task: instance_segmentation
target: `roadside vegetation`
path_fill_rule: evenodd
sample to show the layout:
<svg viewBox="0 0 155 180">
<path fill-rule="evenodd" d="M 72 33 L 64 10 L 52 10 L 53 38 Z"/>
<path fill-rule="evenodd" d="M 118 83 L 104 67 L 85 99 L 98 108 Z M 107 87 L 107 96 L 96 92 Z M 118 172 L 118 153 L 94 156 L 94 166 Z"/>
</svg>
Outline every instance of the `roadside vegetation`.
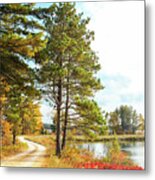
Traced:
<svg viewBox="0 0 155 180">
<path fill-rule="evenodd" d="M 95 158 L 93 153 L 87 150 L 77 148 L 76 143 L 71 145 L 68 142 L 68 144 L 64 150 L 62 151 L 61 158 L 58 158 L 55 154 L 55 150 L 54 152 L 55 146 L 55 136 L 47 135 L 43 135 L 45 136 L 26 136 L 26 139 L 30 140 L 37 143 L 44 145 L 47 149 L 46 151 L 46 155 L 43 162 L 42 167 L 55 168 L 74 168 L 103 169 L 115 169 L 130 170 L 135 169 L 139 170 L 143 170 L 144 169 L 140 167 L 133 163 L 130 159 L 129 155 L 128 155 L 120 150 L 120 148 L 118 140 L 115 135 L 115 139 L 113 140 L 108 152 L 107 156 L 103 158 Z M 53 149 L 53 151 L 50 150 Z"/>
<path fill-rule="evenodd" d="M 28 149 L 28 147 L 26 143 L 24 143 L 20 142 L 17 138 L 16 144 L 13 144 L 13 139 L 11 135 L 11 128 L 9 123 L 4 121 L 1 121 L 2 126 L 3 128 L 2 132 L 3 134 L 3 138 L 1 138 L 1 147 L 0 151 L 1 155 L 1 160 L 7 157 L 12 156 L 19 153 L 23 152 Z"/>
<path fill-rule="evenodd" d="M 18 142 L 14 145 L 10 144 L 12 145 L 3 145 L 1 149 L 1 160 L 2 160 L 6 158 L 17 154 L 25 151 L 29 148 L 28 147 L 26 143 Z"/>
</svg>

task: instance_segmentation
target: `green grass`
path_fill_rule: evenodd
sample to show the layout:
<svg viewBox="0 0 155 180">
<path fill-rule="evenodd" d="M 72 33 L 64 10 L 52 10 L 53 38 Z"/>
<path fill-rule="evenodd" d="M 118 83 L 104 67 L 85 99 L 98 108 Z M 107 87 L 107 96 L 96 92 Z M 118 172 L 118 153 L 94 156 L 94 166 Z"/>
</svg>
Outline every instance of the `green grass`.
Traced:
<svg viewBox="0 0 155 180">
<path fill-rule="evenodd" d="M 115 139 L 115 135 L 106 135 L 102 136 L 98 136 L 94 138 L 87 138 L 83 136 L 75 136 L 71 138 L 71 137 L 67 140 L 73 141 L 71 140 L 84 142 L 87 141 L 91 141 L 89 142 L 96 141 L 110 141 Z M 128 141 L 144 141 L 145 139 L 144 135 L 127 134 L 126 134 L 122 135 L 117 135 L 118 140 L 121 141 L 125 141 L 123 140 Z"/>
</svg>

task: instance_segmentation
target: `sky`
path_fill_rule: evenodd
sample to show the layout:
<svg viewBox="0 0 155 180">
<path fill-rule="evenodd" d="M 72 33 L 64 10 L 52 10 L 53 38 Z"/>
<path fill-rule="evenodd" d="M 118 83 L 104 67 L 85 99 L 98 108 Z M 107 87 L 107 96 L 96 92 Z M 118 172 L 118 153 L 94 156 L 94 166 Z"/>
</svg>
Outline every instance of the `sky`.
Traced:
<svg viewBox="0 0 155 180">
<path fill-rule="evenodd" d="M 95 50 L 99 58 L 99 62 L 101 65 L 101 70 L 97 73 L 97 77 L 101 79 L 101 83 L 103 84 L 105 88 L 95 94 L 95 99 L 103 110 L 110 112 L 115 110 L 115 108 L 121 105 L 131 105 L 138 113 L 142 113 L 144 116 L 144 1 L 113 1 L 109 2 L 80 2 L 76 3 L 77 12 L 84 12 L 84 17 L 90 17 L 91 19 L 87 29 L 93 30 L 95 33 L 95 39 L 92 45 L 92 49 Z M 51 121 L 49 117 L 52 113 L 48 105 L 43 102 L 41 109 L 43 116 L 43 121 L 48 123 Z M 38 3 L 38 6 L 44 7 L 48 7 L 50 5 L 47 3 Z"/>
</svg>

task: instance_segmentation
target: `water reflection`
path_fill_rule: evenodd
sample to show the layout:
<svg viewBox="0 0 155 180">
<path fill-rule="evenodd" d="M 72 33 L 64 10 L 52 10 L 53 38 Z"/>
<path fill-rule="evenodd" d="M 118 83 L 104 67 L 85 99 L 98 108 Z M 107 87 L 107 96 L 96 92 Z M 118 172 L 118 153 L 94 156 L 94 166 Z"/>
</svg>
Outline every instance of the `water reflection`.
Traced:
<svg viewBox="0 0 155 180">
<path fill-rule="evenodd" d="M 132 142 L 130 143 L 122 143 L 121 145 L 121 149 L 129 154 L 130 154 L 130 158 L 137 164 L 144 168 L 144 158 L 145 154 L 144 149 L 144 142 Z"/>
<path fill-rule="evenodd" d="M 121 150 L 127 152 L 132 160 L 138 165 L 144 168 L 144 142 L 120 142 Z M 82 149 L 86 149 L 94 153 L 95 157 L 104 157 L 106 156 L 108 151 L 108 147 L 109 147 L 111 143 L 110 142 L 106 143 L 100 142 L 96 142 L 92 143 L 86 143 L 80 144 L 79 143 L 78 148 Z"/>
<path fill-rule="evenodd" d="M 95 157 L 105 157 L 108 151 L 108 146 L 107 145 L 103 143 L 98 142 L 96 143 L 86 143 L 78 145 L 79 148 L 82 149 L 86 149 L 92 152 L 93 152 Z"/>
</svg>

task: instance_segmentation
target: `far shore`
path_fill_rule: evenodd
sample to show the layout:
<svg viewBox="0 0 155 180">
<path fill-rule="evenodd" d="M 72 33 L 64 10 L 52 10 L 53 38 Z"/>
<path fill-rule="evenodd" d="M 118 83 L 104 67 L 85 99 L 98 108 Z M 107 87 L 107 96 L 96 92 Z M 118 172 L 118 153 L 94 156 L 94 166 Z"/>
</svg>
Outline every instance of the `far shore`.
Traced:
<svg viewBox="0 0 155 180">
<path fill-rule="evenodd" d="M 144 135 L 142 134 L 124 134 L 122 135 L 109 135 L 99 136 L 95 138 L 87 138 L 83 136 L 73 136 L 72 138 L 68 138 L 68 140 L 72 141 L 72 140 L 76 141 L 87 142 L 85 141 L 92 142 L 105 141 L 109 141 L 113 140 L 117 138 L 120 141 L 144 141 L 145 139 Z"/>
</svg>

